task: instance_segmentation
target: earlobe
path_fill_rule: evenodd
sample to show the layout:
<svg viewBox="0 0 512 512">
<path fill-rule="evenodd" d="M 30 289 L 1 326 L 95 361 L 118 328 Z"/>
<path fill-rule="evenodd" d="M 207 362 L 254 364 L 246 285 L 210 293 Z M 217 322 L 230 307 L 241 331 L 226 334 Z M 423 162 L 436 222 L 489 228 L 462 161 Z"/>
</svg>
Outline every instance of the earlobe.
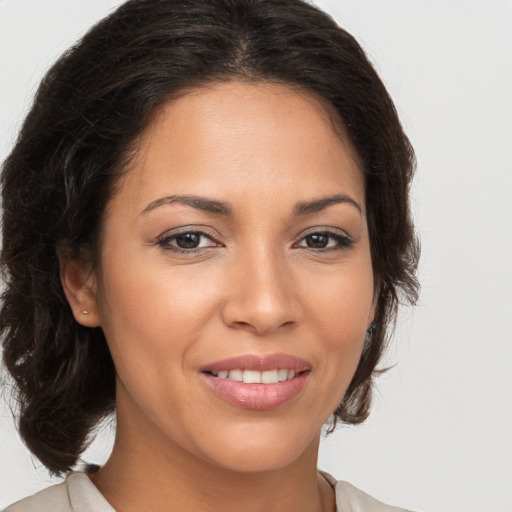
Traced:
<svg viewBox="0 0 512 512">
<path fill-rule="evenodd" d="M 64 258 L 59 258 L 60 262 L 60 277 L 64 292 L 77 322 L 86 327 L 96 327 L 100 325 L 100 320 L 98 306 L 96 281 L 94 273 L 88 264 L 80 260 Z"/>
</svg>

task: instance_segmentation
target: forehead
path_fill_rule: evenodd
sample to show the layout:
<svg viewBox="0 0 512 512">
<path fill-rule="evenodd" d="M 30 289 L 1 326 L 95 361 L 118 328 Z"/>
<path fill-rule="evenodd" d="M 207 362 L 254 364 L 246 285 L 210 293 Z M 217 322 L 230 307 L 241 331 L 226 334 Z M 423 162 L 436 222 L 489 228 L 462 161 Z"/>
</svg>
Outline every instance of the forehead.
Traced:
<svg viewBox="0 0 512 512">
<path fill-rule="evenodd" d="M 270 136 L 276 130 L 295 120 L 301 122 L 296 125 L 296 131 L 282 130 L 280 139 L 282 143 L 286 142 L 285 138 L 289 133 L 297 141 L 299 136 L 307 136 L 308 141 L 313 142 L 320 137 L 337 138 L 336 143 L 341 143 L 356 161 L 360 160 L 351 142 L 340 115 L 328 101 L 312 93 L 296 87 L 278 82 L 247 82 L 235 81 L 215 83 L 187 90 L 174 99 L 167 102 L 156 111 L 141 139 L 147 145 L 158 141 L 160 135 L 170 136 L 172 130 L 177 128 L 194 129 L 194 137 L 200 136 L 202 128 L 215 130 L 209 132 L 208 136 L 213 137 L 216 131 L 222 137 L 229 133 L 230 137 L 239 141 L 247 137 L 248 141 L 261 125 L 265 125 L 266 131 Z M 219 128 L 226 131 L 218 132 Z M 300 127 L 304 128 L 300 134 Z"/>
<path fill-rule="evenodd" d="M 311 195 L 339 192 L 339 188 L 348 188 L 360 196 L 364 195 L 363 179 L 358 157 L 333 108 L 313 95 L 286 85 L 273 83 L 228 82 L 190 90 L 160 107 L 139 140 L 137 153 L 121 183 L 121 190 L 129 188 L 131 194 L 149 202 L 160 193 L 195 193 L 215 197 L 215 195 L 261 193 L 266 195 L 293 188 L 299 193 Z"/>
</svg>

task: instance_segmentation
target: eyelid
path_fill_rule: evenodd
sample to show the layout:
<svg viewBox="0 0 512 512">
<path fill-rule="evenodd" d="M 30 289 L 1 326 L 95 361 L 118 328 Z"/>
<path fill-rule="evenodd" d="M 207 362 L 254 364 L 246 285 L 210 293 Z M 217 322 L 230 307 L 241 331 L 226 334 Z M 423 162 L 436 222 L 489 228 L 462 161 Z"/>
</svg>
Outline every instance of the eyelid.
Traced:
<svg viewBox="0 0 512 512">
<path fill-rule="evenodd" d="M 344 236 L 348 238 L 352 238 L 346 231 L 340 228 L 335 228 L 335 227 L 319 225 L 320 226 L 315 226 L 308 228 L 302 232 L 298 235 L 302 238 L 309 235 L 314 234 L 320 233 L 333 234 L 338 234 Z"/>
</svg>

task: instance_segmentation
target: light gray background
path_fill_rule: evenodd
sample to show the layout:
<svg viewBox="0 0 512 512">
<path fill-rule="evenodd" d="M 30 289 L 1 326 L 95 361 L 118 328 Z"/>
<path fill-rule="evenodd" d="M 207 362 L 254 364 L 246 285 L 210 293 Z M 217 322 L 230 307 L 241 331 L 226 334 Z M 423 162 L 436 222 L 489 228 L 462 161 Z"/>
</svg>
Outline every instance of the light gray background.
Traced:
<svg viewBox="0 0 512 512">
<path fill-rule="evenodd" d="M 398 364 L 379 381 L 374 410 L 366 425 L 342 429 L 322 443 L 320 466 L 385 501 L 423 512 L 512 512 L 512 205 L 512 1 L 506 0 L 321 0 L 317 1 L 362 42 L 391 93 L 418 156 L 418 170 L 413 191 L 413 211 L 422 240 L 421 301 L 416 309 L 403 312 L 387 362 Z M 112 0 L 0 0 L 0 159 L 5 158 L 42 73 L 91 24 L 121 2 Z M 31 458 L 16 436 L 9 410 L 3 405 L 0 409 L 0 508 L 53 482 Z M 110 441 L 107 429 L 88 453 L 89 461 L 104 461 Z"/>
</svg>

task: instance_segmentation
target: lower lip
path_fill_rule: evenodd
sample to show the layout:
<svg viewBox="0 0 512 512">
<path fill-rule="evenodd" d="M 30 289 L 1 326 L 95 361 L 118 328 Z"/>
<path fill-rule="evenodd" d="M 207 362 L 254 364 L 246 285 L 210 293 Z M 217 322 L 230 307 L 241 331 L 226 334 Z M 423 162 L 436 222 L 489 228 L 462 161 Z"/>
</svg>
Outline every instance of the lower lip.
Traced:
<svg viewBox="0 0 512 512">
<path fill-rule="evenodd" d="M 215 394 L 227 402 L 241 408 L 257 410 L 268 410 L 277 408 L 284 405 L 292 400 L 299 395 L 305 386 L 309 371 L 300 374 L 289 380 L 271 384 L 248 384 L 241 382 L 231 380 L 227 378 L 219 378 L 207 373 L 202 374 L 208 384 Z"/>
</svg>

